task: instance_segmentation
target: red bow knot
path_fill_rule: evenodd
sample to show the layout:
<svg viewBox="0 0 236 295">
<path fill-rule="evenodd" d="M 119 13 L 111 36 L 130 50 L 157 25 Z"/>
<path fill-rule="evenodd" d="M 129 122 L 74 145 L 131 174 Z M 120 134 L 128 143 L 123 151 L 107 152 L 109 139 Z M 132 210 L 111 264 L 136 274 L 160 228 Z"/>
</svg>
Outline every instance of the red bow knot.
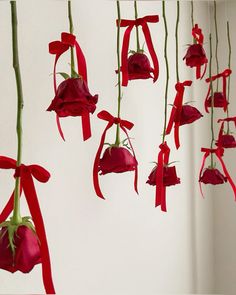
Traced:
<svg viewBox="0 0 236 295">
<path fill-rule="evenodd" d="M 198 44 L 203 45 L 204 40 L 204 36 L 201 29 L 198 26 L 198 24 L 194 24 L 196 25 L 192 28 L 192 35 L 197 42 Z"/>
<path fill-rule="evenodd" d="M 17 163 L 14 159 L 4 156 L 0 156 L 0 169 L 14 169 L 15 171 L 14 177 L 21 177 L 21 187 L 20 192 L 24 191 L 24 192 L 35 227 L 35 229 L 40 241 L 41 256 L 42 264 L 42 273 L 44 285 L 47 294 L 55 294 L 55 292 L 52 278 L 50 258 L 45 229 L 43 220 L 36 191 L 34 184 L 33 178 L 35 178 L 40 182 L 44 183 L 48 181 L 50 177 L 50 174 L 47 170 L 40 166 L 35 164 L 27 166 L 23 164 L 17 167 Z M 3 210 L 0 215 L 0 223 L 6 220 L 13 210 L 14 204 L 14 192 L 13 192 L 8 202 Z"/>
<path fill-rule="evenodd" d="M 154 82 L 158 79 L 159 73 L 159 63 L 155 51 L 152 40 L 150 31 L 147 23 L 155 23 L 159 22 L 159 16 L 157 15 L 153 15 L 149 16 L 146 16 L 142 18 L 139 18 L 135 20 L 129 20 L 123 19 L 119 21 L 120 20 L 116 20 L 117 26 L 123 27 L 127 27 L 127 28 L 124 34 L 122 50 L 121 55 L 122 63 L 121 67 L 122 71 L 122 86 L 127 86 L 128 84 L 128 56 L 130 37 L 133 28 L 138 26 L 142 26 L 143 33 L 146 41 L 147 46 L 153 62 L 153 69 L 154 67 L 153 73 L 154 77 L 153 78 L 153 82 Z"/>
<path fill-rule="evenodd" d="M 180 147 L 179 132 L 180 123 L 182 107 L 183 103 L 183 99 L 185 88 L 185 87 L 190 86 L 192 85 L 192 81 L 188 80 L 187 80 L 182 83 L 180 82 L 176 83 L 175 88 L 177 92 L 176 95 L 172 109 L 168 125 L 166 129 L 166 133 L 167 135 L 170 134 L 173 127 L 174 124 L 174 132 L 175 144 L 177 149 Z"/>
</svg>

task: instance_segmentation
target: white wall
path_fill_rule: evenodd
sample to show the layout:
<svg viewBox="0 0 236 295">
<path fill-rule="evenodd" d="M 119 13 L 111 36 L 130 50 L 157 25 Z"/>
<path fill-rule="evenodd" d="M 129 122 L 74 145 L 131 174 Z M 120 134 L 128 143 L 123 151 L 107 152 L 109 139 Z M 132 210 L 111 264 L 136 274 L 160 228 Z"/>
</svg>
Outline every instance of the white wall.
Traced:
<svg viewBox="0 0 236 295">
<path fill-rule="evenodd" d="M 162 19 L 159 25 L 150 25 L 160 62 L 161 71 L 158 83 L 154 84 L 150 81 L 137 81 L 124 90 L 122 109 L 123 117 L 134 122 L 136 126 L 130 135 L 135 138 L 134 145 L 139 162 L 139 184 L 140 196 L 136 196 L 132 188 L 133 174 L 107 175 L 101 179 L 101 186 L 108 200 L 102 201 L 95 196 L 92 184 L 92 167 L 95 154 L 104 124 L 92 116 L 93 138 L 84 144 L 81 139 L 81 124 L 79 118 L 63 120 L 62 124 L 67 141 L 63 143 L 58 135 L 54 115 L 45 111 L 53 96 L 52 72 L 53 57 L 48 54 L 48 42 L 59 38 L 61 31 L 67 30 L 66 2 L 62 1 L 37 1 L 27 0 L 18 2 L 20 57 L 25 99 L 24 122 L 24 163 L 38 163 L 48 168 L 52 174 L 49 184 L 36 185 L 47 229 L 56 288 L 59 294 L 75 292 L 87 295 L 131 294 L 186 293 L 198 291 L 210 292 L 213 288 L 212 269 L 212 244 L 211 201 L 210 192 L 204 202 L 200 197 L 197 185 L 197 173 L 200 163 L 199 145 L 203 143 L 207 145 L 204 122 L 197 122 L 195 127 L 189 126 L 181 128 L 182 149 L 178 152 L 173 149 L 170 161 L 180 161 L 177 165 L 182 184 L 168 190 L 167 197 L 168 213 L 164 214 L 154 207 L 154 189 L 144 184 L 156 158 L 161 138 L 163 118 L 164 85 L 165 77 L 163 54 L 164 29 Z M 92 93 L 99 93 L 98 110 L 106 109 L 116 114 L 116 57 L 115 53 L 116 31 L 115 24 L 116 12 L 115 1 L 73 1 L 74 22 L 79 41 L 87 58 L 90 89 Z M 16 97 L 14 75 L 11 65 L 11 47 L 10 6 L 8 2 L 0 2 L 0 71 L 1 83 L 0 118 L 1 154 L 15 157 L 16 151 L 15 118 Z M 0 270 L 0 293 L 43 293 L 39 266 L 28 276 L 18 274 L 12 275 Z M 190 33 L 189 2 L 181 4 L 183 14 L 181 19 L 180 48 L 181 80 L 192 78 L 192 72 L 184 67 L 181 58 L 191 40 Z M 171 75 L 169 101 L 174 99 L 175 67 L 174 44 L 175 2 L 167 2 Z M 11 172 L 0 171 L 0 206 L 4 205 L 14 185 Z M 140 2 L 140 14 L 161 14 L 161 2 Z M 200 25 L 208 19 L 205 3 L 196 3 L 196 17 Z M 202 102 L 206 89 L 199 85 L 193 93 L 189 92 L 189 96 L 193 96 L 197 104 L 203 112 Z M 122 17 L 133 17 L 132 2 L 122 2 Z M 67 59 L 63 58 L 59 65 L 60 70 L 68 69 Z"/>
</svg>

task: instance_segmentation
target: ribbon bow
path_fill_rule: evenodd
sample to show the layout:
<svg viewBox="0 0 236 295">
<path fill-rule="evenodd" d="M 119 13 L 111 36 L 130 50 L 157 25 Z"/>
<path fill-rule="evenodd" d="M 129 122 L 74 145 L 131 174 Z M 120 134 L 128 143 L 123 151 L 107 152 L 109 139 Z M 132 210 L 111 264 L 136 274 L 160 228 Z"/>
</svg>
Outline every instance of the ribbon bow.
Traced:
<svg viewBox="0 0 236 295">
<path fill-rule="evenodd" d="M 159 16 L 157 15 L 153 15 L 149 16 L 146 16 L 142 18 L 138 18 L 135 20 L 128 20 L 124 19 L 120 20 L 120 24 L 118 19 L 117 21 L 117 26 L 123 27 L 127 27 L 127 28 L 124 34 L 122 50 L 121 55 L 122 63 L 121 67 L 122 71 L 122 86 L 127 86 L 128 84 L 128 54 L 130 38 L 131 32 L 135 25 L 136 26 L 142 26 L 143 33 L 146 41 L 147 46 L 153 62 L 153 68 L 154 66 L 153 73 L 154 77 L 153 78 L 153 82 L 154 82 L 158 79 L 159 73 L 159 64 L 152 41 L 152 40 L 149 28 L 147 23 L 155 23 L 159 22 Z"/>
<path fill-rule="evenodd" d="M 227 69 L 223 71 L 223 72 L 211 77 L 207 78 L 206 81 L 208 83 L 213 82 L 217 79 L 222 78 L 223 88 L 224 103 L 224 104 L 223 108 L 225 113 L 227 110 L 228 103 L 227 98 L 227 78 L 231 75 L 232 71 L 229 69 Z M 207 100 L 210 94 L 211 90 L 211 83 L 209 86 L 207 95 L 205 101 L 205 109 L 207 113 L 209 113 L 207 105 Z"/>
<path fill-rule="evenodd" d="M 205 162 L 207 158 L 210 154 L 215 154 L 219 160 L 225 175 L 231 186 L 233 190 L 235 197 L 235 202 L 236 200 L 236 187 L 228 171 L 222 158 L 224 154 L 224 149 L 221 147 L 219 147 L 215 149 L 203 148 L 201 148 L 201 152 L 203 152 L 205 153 L 203 157 L 202 164 L 200 169 L 199 178 L 200 179 L 201 176 L 205 165 Z M 199 180 L 200 189 L 202 195 L 203 197 L 202 187 L 201 183 Z"/>
<path fill-rule="evenodd" d="M 156 200 L 155 205 L 156 207 L 160 205 L 161 205 L 161 210 L 165 212 L 167 211 L 166 206 L 166 187 L 165 187 L 163 182 L 164 172 L 164 167 L 168 164 L 169 160 L 170 149 L 165 141 L 164 143 L 159 146 L 160 150 L 158 157 L 156 171 Z"/>
<path fill-rule="evenodd" d="M 14 177 L 20 177 L 21 183 L 20 193 L 24 191 L 26 199 L 35 227 L 36 232 L 38 236 L 40 243 L 41 256 L 42 264 L 42 273 L 45 290 L 47 294 L 55 294 L 55 292 L 52 278 L 50 258 L 45 229 L 44 224 L 36 191 L 34 184 L 33 178 L 36 178 L 39 182 L 46 183 L 50 177 L 50 173 L 42 167 L 38 165 L 31 165 L 27 166 L 23 164 L 17 167 L 17 162 L 13 159 L 8 157 L 0 156 L 0 169 L 14 169 L 15 171 Z M 3 210 L 0 215 L 0 223 L 6 220 L 13 210 L 14 204 L 14 192 L 13 192 L 8 202 Z"/>
<path fill-rule="evenodd" d="M 87 84 L 88 84 L 87 77 L 87 72 L 86 61 L 83 53 L 74 35 L 69 33 L 65 32 L 61 33 L 61 41 L 54 41 L 50 43 L 49 44 L 49 53 L 55 55 L 54 69 L 53 72 L 54 87 L 55 95 L 57 90 L 56 77 L 56 67 L 58 60 L 63 53 L 64 53 L 71 48 L 75 47 L 76 51 L 77 63 L 78 69 L 78 73 Z M 90 117 L 89 113 L 85 113 L 85 114 L 80 117 L 82 117 L 82 121 L 83 137 L 84 141 L 91 137 Z M 58 130 L 63 140 L 65 141 L 64 135 L 61 127 L 60 120 L 59 116 L 57 114 L 56 119 Z"/>
<path fill-rule="evenodd" d="M 101 191 L 99 183 L 99 179 L 98 175 L 99 171 L 99 166 L 100 158 L 103 147 L 105 140 L 107 131 L 115 124 L 119 124 L 121 129 L 123 130 L 126 135 L 134 157 L 136 159 L 135 153 L 132 145 L 131 141 L 127 132 L 127 129 L 130 130 L 133 128 L 134 124 L 131 122 L 118 118 L 114 117 L 108 112 L 104 110 L 97 114 L 98 118 L 108 122 L 107 126 L 102 134 L 99 147 L 97 152 L 96 155 L 93 168 L 93 178 L 94 188 L 96 193 L 99 198 L 105 199 Z M 134 186 L 135 191 L 138 193 L 137 185 L 138 177 L 138 173 L 137 166 L 135 169 Z"/>
<path fill-rule="evenodd" d="M 166 135 L 170 134 L 171 131 L 174 124 L 174 133 L 175 143 L 177 150 L 180 146 L 179 133 L 180 122 L 181 118 L 181 114 L 183 102 L 183 98 L 185 89 L 186 86 L 190 86 L 192 85 L 192 81 L 188 80 L 182 83 L 178 82 L 177 84 L 176 82 L 175 88 L 177 92 L 176 95 L 172 109 L 168 125 L 166 129 Z"/>
</svg>

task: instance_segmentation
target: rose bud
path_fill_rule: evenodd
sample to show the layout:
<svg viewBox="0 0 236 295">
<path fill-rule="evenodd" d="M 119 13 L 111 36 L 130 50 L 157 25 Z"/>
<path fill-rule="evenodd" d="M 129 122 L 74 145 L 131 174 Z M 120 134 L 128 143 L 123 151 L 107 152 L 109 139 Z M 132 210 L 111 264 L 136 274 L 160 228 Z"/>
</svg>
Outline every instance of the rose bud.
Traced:
<svg viewBox="0 0 236 295">
<path fill-rule="evenodd" d="M 41 258 L 39 242 L 37 235 L 29 227 L 22 225 L 20 225 L 15 232 L 12 240 L 14 245 L 14 252 L 10 244 L 9 237 L 9 232 L 7 227 L 3 227 L 0 231 L 0 268 L 13 273 L 17 271 L 20 271 L 24 273 L 29 273 L 33 269 L 35 265 L 41 263 Z"/>
<path fill-rule="evenodd" d="M 172 186 L 180 183 L 180 178 L 177 177 L 176 171 L 176 167 L 174 166 L 165 166 L 163 170 L 163 185 L 166 186 Z M 157 165 L 152 171 L 148 178 L 147 183 L 154 186 L 156 185 L 156 175 Z"/>
<path fill-rule="evenodd" d="M 99 169 L 101 171 L 101 175 L 104 175 L 108 173 L 121 173 L 129 171 L 134 171 L 138 165 L 137 161 L 134 157 L 130 152 L 129 150 L 123 147 L 110 147 L 105 150 L 103 155 L 101 159 L 100 158 Z"/>
<path fill-rule="evenodd" d="M 236 141 L 233 135 L 227 134 L 223 134 L 218 140 L 216 143 L 216 145 L 224 148 L 235 148 L 236 146 Z"/>
<path fill-rule="evenodd" d="M 222 184 L 226 182 L 227 182 L 227 178 L 222 174 L 221 174 L 219 170 L 214 168 L 206 168 L 200 178 L 199 181 L 205 184 L 210 184 L 215 185 Z"/>
<path fill-rule="evenodd" d="M 83 79 L 79 78 L 68 78 L 61 83 L 58 87 L 55 96 L 47 110 L 48 111 L 55 111 L 59 117 L 76 116 L 81 116 L 85 113 L 90 112 L 88 113 L 93 113 L 96 108 L 96 104 L 98 100 L 98 95 L 92 96 L 89 91 L 87 84 Z"/>
<path fill-rule="evenodd" d="M 202 45 L 200 44 L 193 44 L 188 47 L 187 52 L 184 58 L 182 58 L 186 60 L 186 65 L 192 67 L 190 68 L 194 67 L 201 66 L 207 63 L 208 62 L 205 51 Z"/>
<path fill-rule="evenodd" d="M 204 116 L 198 111 L 198 109 L 192 106 L 188 105 L 183 105 L 182 107 L 180 121 L 180 125 L 190 124 Z"/>
<path fill-rule="evenodd" d="M 128 61 L 128 68 L 129 80 L 142 79 L 146 79 L 153 78 L 151 75 L 152 72 L 153 74 L 153 69 L 152 69 L 148 58 L 145 54 L 138 52 L 139 53 L 135 53 L 129 56 Z"/>
<path fill-rule="evenodd" d="M 215 92 L 213 96 L 213 105 L 216 108 L 224 108 L 225 104 L 225 103 L 229 104 L 229 103 L 226 98 L 223 92 Z M 212 101 L 211 103 L 212 97 L 212 96 L 209 96 L 206 101 L 206 107 L 211 107 Z"/>
</svg>

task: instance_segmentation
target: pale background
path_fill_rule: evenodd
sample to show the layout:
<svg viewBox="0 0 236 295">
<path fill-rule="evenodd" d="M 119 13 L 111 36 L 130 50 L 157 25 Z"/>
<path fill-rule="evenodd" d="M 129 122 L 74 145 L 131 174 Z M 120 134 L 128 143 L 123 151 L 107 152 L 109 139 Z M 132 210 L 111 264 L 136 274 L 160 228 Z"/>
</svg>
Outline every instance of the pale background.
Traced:
<svg viewBox="0 0 236 295">
<path fill-rule="evenodd" d="M 140 16 L 147 14 L 160 14 L 160 23 L 150 25 L 161 68 L 160 77 L 155 85 L 151 80 L 132 82 L 123 92 L 122 111 L 123 117 L 135 123 L 135 127 L 130 134 L 139 160 L 139 197 L 133 192 L 133 173 L 101 177 L 101 187 L 108 200 L 104 201 L 96 197 L 92 183 L 92 167 L 95 154 L 105 123 L 92 116 L 93 138 L 84 143 L 82 139 L 80 118 L 68 118 L 61 121 L 67 142 L 62 142 L 57 131 L 54 114 L 45 111 L 53 97 L 52 69 L 54 58 L 48 54 L 48 43 L 59 38 L 61 32 L 68 29 L 67 6 L 64 1 L 39 1 L 26 0 L 18 2 L 19 36 L 20 59 L 25 98 L 24 121 L 24 163 L 40 163 L 52 173 L 51 181 L 46 184 L 36 184 L 47 231 L 56 289 L 59 294 L 107 295 L 131 295 L 171 293 L 217 293 L 236 294 L 235 226 L 236 222 L 236 206 L 231 189 L 227 184 L 212 190 L 204 186 L 205 200 L 201 198 L 197 182 L 201 158 L 200 147 L 209 145 L 209 122 L 207 116 L 193 125 L 181 128 L 182 148 L 177 152 L 172 150 L 171 161 L 180 161 L 176 164 L 182 184 L 168 189 L 167 197 L 168 213 L 162 213 L 159 208 L 154 208 L 154 188 L 144 184 L 156 158 L 161 138 L 163 119 L 165 75 L 163 53 L 164 29 L 161 14 L 161 2 L 139 2 Z M 112 1 L 73 1 L 73 11 L 75 32 L 87 58 L 88 74 L 91 93 L 99 93 L 98 111 L 105 109 L 116 114 L 116 47 L 116 4 Z M 16 98 L 14 74 L 12 67 L 10 8 L 8 1 L 2 1 L 0 5 L 0 85 L 1 89 L 0 110 L 0 154 L 15 157 L 16 151 L 15 118 L 16 112 Z M 0 271 L 0 293 L 42 293 L 41 267 L 37 266 L 29 276 Z M 181 6 L 180 39 L 180 50 L 181 80 L 193 79 L 193 72 L 185 67 L 182 61 L 187 45 L 191 42 L 190 29 L 190 4 L 184 1 Z M 224 3 L 219 3 L 221 69 L 226 66 L 227 44 L 225 38 L 226 20 L 229 16 L 234 35 L 236 2 L 229 0 L 227 12 Z M 173 102 L 175 78 L 175 47 L 174 35 L 176 2 L 166 3 L 169 31 L 169 59 L 171 71 L 169 102 Z M 211 29 L 209 2 L 195 1 L 195 20 L 203 29 L 206 36 L 205 47 L 208 52 L 208 35 Z M 0 171 L 0 207 L 5 204 L 14 186 L 12 172 Z M 194 100 L 197 107 L 203 112 L 203 102 L 207 90 L 204 82 L 197 81 L 186 95 L 186 100 Z M 235 180 L 235 150 L 226 152 L 226 162 Z M 133 18 L 133 7 L 131 2 L 122 2 L 121 9 L 122 17 Z M 68 70 L 69 54 L 59 61 L 59 70 Z M 235 75 L 232 79 L 232 93 L 235 85 Z M 236 110 L 236 104 L 232 103 L 232 115 Z M 232 46 L 234 51 L 236 39 L 232 38 Z M 114 139 L 114 128 L 109 139 Z M 173 142 L 170 138 L 168 143 L 174 148 Z M 235 58 L 231 67 L 235 69 Z M 216 115 L 223 116 L 220 110 Z M 24 214 L 28 214 L 24 205 Z"/>
</svg>

